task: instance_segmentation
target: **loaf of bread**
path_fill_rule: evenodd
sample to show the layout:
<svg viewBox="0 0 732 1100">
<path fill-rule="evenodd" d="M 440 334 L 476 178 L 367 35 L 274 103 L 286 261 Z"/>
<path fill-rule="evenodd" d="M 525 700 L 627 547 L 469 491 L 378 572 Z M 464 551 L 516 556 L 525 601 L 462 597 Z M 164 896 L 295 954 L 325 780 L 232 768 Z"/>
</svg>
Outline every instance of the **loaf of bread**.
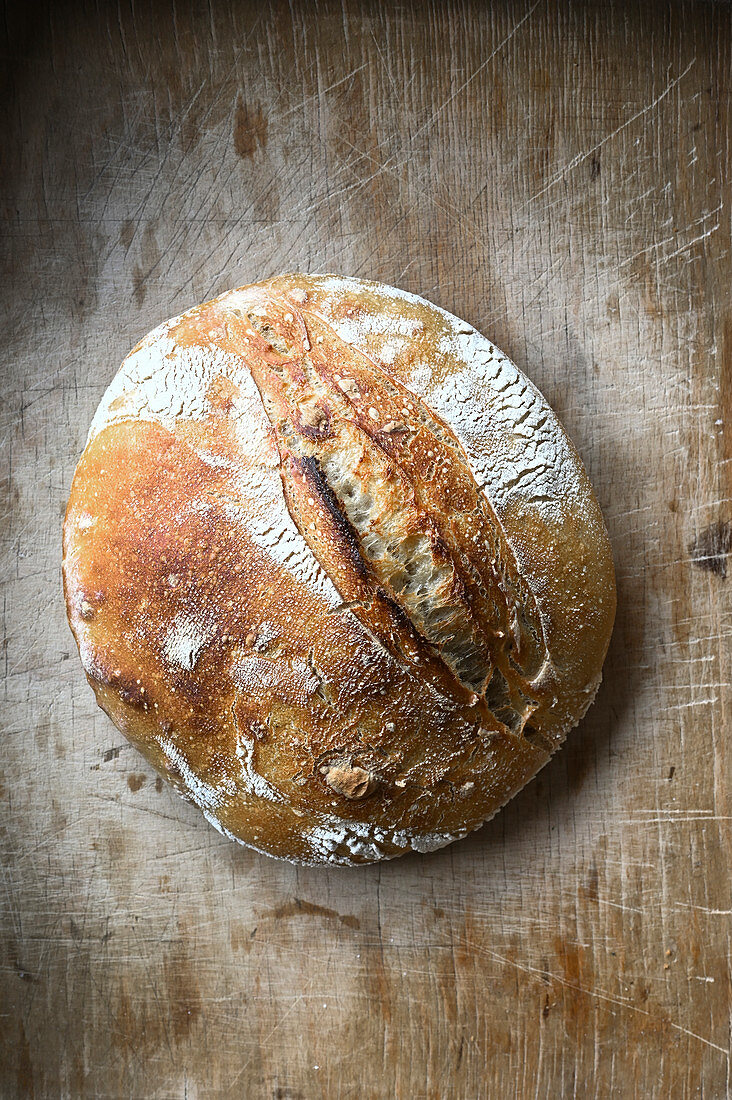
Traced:
<svg viewBox="0 0 732 1100">
<path fill-rule="evenodd" d="M 64 528 L 64 582 L 69 620 L 98 703 L 147 760 L 224 835 L 275 856 L 303 863 L 359 864 L 439 848 L 484 823 L 539 770 L 585 712 L 597 690 L 615 612 L 614 574 L 607 532 L 583 465 L 544 398 L 507 358 L 471 326 L 416 296 L 376 283 L 333 276 L 287 275 L 227 293 L 158 327 L 130 353 L 103 398 L 73 481 Z"/>
</svg>

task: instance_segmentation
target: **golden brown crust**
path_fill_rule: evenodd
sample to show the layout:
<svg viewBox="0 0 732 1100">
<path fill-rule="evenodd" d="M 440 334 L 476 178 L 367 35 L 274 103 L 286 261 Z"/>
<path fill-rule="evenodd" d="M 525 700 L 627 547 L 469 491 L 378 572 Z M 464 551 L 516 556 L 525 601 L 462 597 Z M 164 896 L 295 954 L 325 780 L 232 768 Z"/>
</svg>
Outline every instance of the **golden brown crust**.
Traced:
<svg viewBox="0 0 732 1100">
<path fill-rule="evenodd" d="M 377 284 L 325 276 L 285 276 L 226 294 L 160 327 L 132 351 L 100 406 L 72 486 L 64 529 L 64 578 L 69 619 L 98 702 L 141 752 L 223 832 L 271 854 L 298 861 L 356 863 L 437 847 L 481 824 L 534 775 L 593 700 L 612 625 L 615 601 L 612 562 L 604 525 L 581 463 L 542 397 L 496 349 L 467 326 L 425 302 Z"/>
</svg>

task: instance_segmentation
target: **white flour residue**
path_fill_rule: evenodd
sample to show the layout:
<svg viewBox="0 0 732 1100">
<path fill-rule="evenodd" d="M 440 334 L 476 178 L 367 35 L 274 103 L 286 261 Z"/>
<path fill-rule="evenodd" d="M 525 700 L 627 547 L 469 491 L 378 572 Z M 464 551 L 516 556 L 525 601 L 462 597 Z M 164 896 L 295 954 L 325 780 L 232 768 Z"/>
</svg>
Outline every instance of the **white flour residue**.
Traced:
<svg viewBox="0 0 732 1100">
<path fill-rule="evenodd" d="M 346 343 L 357 343 L 374 336 L 385 336 L 393 339 L 399 336 L 406 338 L 411 337 L 423 330 L 423 324 L 416 319 L 394 316 L 383 313 L 374 313 L 364 310 L 359 310 L 351 316 L 337 316 L 331 322 L 335 331 Z"/>
<path fill-rule="evenodd" d="M 77 617 L 74 624 L 76 632 L 76 638 L 82 666 L 86 674 L 98 682 L 103 683 L 108 682 L 108 675 L 104 670 L 103 666 L 97 661 L 96 648 L 90 640 L 89 631 L 86 625 L 81 623 Z"/>
<path fill-rule="evenodd" d="M 404 349 L 408 342 L 402 339 L 390 338 L 381 343 L 378 348 L 378 358 L 385 364 L 389 365 L 393 364 L 397 357 Z"/>
<path fill-rule="evenodd" d="M 354 857 L 360 857 L 364 859 L 373 861 L 383 858 L 384 853 L 378 845 L 352 832 L 350 822 L 342 826 L 324 827 L 315 827 L 307 832 L 307 839 L 314 854 L 324 861 L 335 863 L 348 863 Z M 338 849 L 344 847 L 348 850 L 345 855 L 339 853 Z"/>
<path fill-rule="evenodd" d="M 396 287 L 355 278 L 346 277 L 330 274 L 314 275 L 311 277 L 318 280 L 318 289 L 325 291 L 329 295 L 351 295 L 355 292 L 360 293 L 366 290 L 377 293 L 379 296 L 413 304 L 422 307 L 425 303 L 425 299 Z"/>
<path fill-rule="evenodd" d="M 227 839 L 242 845 L 246 844 L 243 840 L 235 835 L 222 824 L 211 811 L 201 805 L 199 808 L 207 821 L 212 826 L 223 836 Z M 248 846 L 254 847 L 252 844 Z"/>
<path fill-rule="evenodd" d="M 314 694 L 319 684 L 319 680 L 305 661 L 296 659 L 288 663 L 282 659 L 273 660 L 256 656 L 250 656 L 236 660 L 231 669 L 232 681 L 247 695 L 260 697 L 263 692 L 271 688 L 280 688 L 279 695 L 286 698 L 299 705 L 306 706 L 308 698 Z"/>
<path fill-rule="evenodd" d="M 78 532 L 85 532 L 97 524 L 97 517 L 94 516 L 87 511 L 83 511 L 76 516 L 74 523 L 75 527 Z"/>
<path fill-rule="evenodd" d="M 432 368 L 427 364 L 416 364 L 410 373 L 411 387 L 414 393 L 418 393 L 425 390 L 431 381 L 433 373 Z"/>
<path fill-rule="evenodd" d="M 236 479 L 237 503 L 226 503 L 225 508 L 228 518 L 244 527 L 250 539 L 276 563 L 286 568 L 293 576 L 321 598 L 331 608 L 339 604 L 341 599 L 333 584 L 296 526 L 286 506 L 279 470 L 268 467 L 257 466 L 244 469 Z"/>
<path fill-rule="evenodd" d="M 258 625 L 256 632 L 256 639 L 253 644 L 253 647 L 257 653 L 265 652 L 270 645 L 280 636 L 280 628 L 268 620 Z"/>
<path fill-rule="evenodd" d="M 179 346 L 170 334 L 184 320 L 185 314 L 163 323 L 146 336 L 138 348 L 127 356 L 103 397 L 91 425 L 87 443 L 106 425 L 129 418 L 152 419 L 173 431 L 177 418 L 196 419 L 210 412 L 208 393 L 213 383 L 223 375 L 237 387 L 229 415 L 237 423 L 237 438 L 243 454 L 255 461 L 277 464 L 278 458 L 272 437 L 271 427 L 258 390 L 245 361 L 241 356 L 224 351 L 213 343 L 203 346 Z M 224 460 L 201 452 L 201 456 L 212 465 L 223 465 Z"/>
<path fill-rule="evenodd" d="M 380 311 L 372 312 L 366 309 L 354 309 L 350 315 L 343 316 L 340 311 L 328 307 L 328 302 L 320 302 L 319 307 L 327 315 L 329 323 L 340 338 L 346 342 L 366 350 L 387 365 L 392 364 L 413 338 L 424 331 L 424 324 L 419 318 L 389 314 Z M 320 287 L 330 294 L 351 295 L 369 285 L 360 280 L 343 278 L 335 276 L 325 276 L 320 283 Z M 395 291 L 392 297 L 402 298 L 403 292 Z M 390 291 L 395 288 L 382 287 L 378 290 Z"/>
<path fill-rule="evenodd" d="M 420 834 L 413 830 L 392 830 L 379 826 L 348 820 L 331 815 L 314 814 L 319 823 L 307 832 L 306 836 L 314 855 L 327 862 L 345 864 L 356 858 L 374 861 L 385 858 L 392 858 L 396 854 L 389 850 L 395 846 L 400 852 L 411 850 L 422 853 L 435 851 L 466 835 L 466 830 L 455 833 L 442 833 Z"/>
<path fill-rule="evenodd" d="M 305 660 L 295 658 L 290 664 L 290 673 L 293 683 L 301 690 L 306 698 L 314 693 L 321 682 L 315 674 L 312 668 Z"/>
<path fill-rule="evenodd" d="M 518 369 L 484 337 L 461 322 L 455 322 L 452 333 L 442 339 L 442 352 L 464 362 L 465 366 L 441 382 L 426 379 L 419 367 L 410 378 L 410 388 L 453 429 L 464 448 L 476 481 L 494 505 L 505 511 L 511 498 L 518 496 L 523 504 L 539 503 L 544 513 L 551 509 L 559 516 L 565 503 L 576 498 L 579 488 L 574 472 L 575 464 L 569 445 L 554 416 L 540 393 Z"/>
<path fill-rule="evenodd" d="M 334 863 L 347 863 L 355 856 L 370 860 L 378 860 L 385 855 L 374 834 L 379 834 L 382 840 L 386 837 L 382 830 L 375 829 L 365 823 L 350 821 L 326 814 L 312 814 L 320 823 L 306 831 L 306 839 L 314 855 L 323 861 Z M 345 853 L 338 851 L 343 848 L 347 849 Z"/>
<path fill-rule="evenodd" d="M 284 799 L 283 795 L 278 791 L 259 773 L 255 769 L 254 764 L 255 742 L 254 738 L 248 738 L 240 731 L 237 736 L 236 747 L 236 754 L 241 766 L 241 782 L 247 792 L 255 796 L 269 801 L 282 803 Z"/>
<path fill-rule="evenodd" d="M 231 469 L 233 464 L 230 458 L 222 455 L 214 455 L 202 448 L 196 447 L 195 450 L 199 458 L 207 465 L 213 468 L 226 468 Z"/>
<path fill-rule="evenodd" d="M 163 644 L 163 652 L 170 665 L 189 671 L 193 670 L 201 652 L 215 634 L 215 628 L 205 626 L 200 622 L 185 614 L 181 614 L 176 619 L 168 633 Z"/>
<path fill-rule="evenodd" d="M 239 388 L 229 416 L 234 422 L 239 454 L 234 483 L 241 505 L 226 506 L 231 519 L 244 525 L 253 541 L 276 563 L 283 566 L 301 583 L 333 608 L 341 600 L 330 580 L 296 526 L 286 506 L 279 470 L 279 457 L 269 421 L 258 390 L 243 357 L 225 352 L 214 345 L 179 347 L 169 333 L 183 320 L 180 316 L 159 326 L 128 356 L 106 392 L 92 422 L 87 443 L 106 425 L 129 419 L 152 420 L 174 432 L 177 418 L 199 419 L 211 412 L 207 394 L 216 380 L 224 375 Z M 193 643 L 189 658 L 172 639 L 170 659 L 191 669 L 198 653 Z M 225 467 L 229 462 L 202 449 L 199 456 L 212 467 Z"/>
<path fill-rule="evenodd" d="M 275 467 L 279 464 L 279 456 L 273 436 L 273 431 L 257 386 L 245 361 L 240 359 L 238 365 L 235 382 L 239 390 L 231 415 L 235 418 L 237 443 L 243 455 L 252 463 Z"/>
<path fill-rule="evenodd" d="M 193 771 L 184 756 L 169 739 L 163 739 L 160 743 L 167 760 L 179 774 L 191 799 L 206 815 L 209 821 L 208 811 L 214 810 L 221 805 L 227 793 L 226 789 L 216 789 L 198 777 Z"/>
<path fill-rule="evenodd" d="M 462 838 L 466 834 L 462 832 L 453 834 L 447 833 L 437 833 L 421 835 L 415 835 L 410 838 L 410 845 L 411 849 L 419 853 L 425 854 L 435 851 L 448 845 L 454 841 Z"/>
<path fill-rule="evenodd" d="M 365 839 L 365 832 L 354 827 L 359 824 L 345 822 L 341 825 L 317 826 L 306 832 L 305 837 L 314 858 L 310 860 L 276 855 L 265 848 L 235 835 L 222 824 L 207 806 L 199 806 L 208 821 L 217 831 L 228 839 L 260 853 L 294 865 L 318 866 L 324 862 L 336 865 L 352 865 L 354 858 L 376 861 L 385 858 L 394 858 L 395 854 L 387 856 L 383 845 L 387 837 L 394 846 L 405 851 L 411 849 L 418 852 L 431 852 L 465 836 L 465 832 L 453 834 L 429 834 L 421 837 L 402 831 L 391 834 L 383 830 L 378 830 L 380 841 Z M 271 800 L 282 801 L 282 795 L 270 788 L 274 796 Z M 346 852 L 337 852 L 340 847 L 346 847 Z"/>
<path fill-rule="evenodd" d="M 128 355 L 107 389 L 94 415 L 87 438 L 87 446 L 103 427 L 137 414 L 147 403 L 142 392 L 146 383 L 153 379 L 166 355 L 173 349 L 173 341 L 167 334 L 167 326 L 161 326 L 150 334 L 137 350 Z"/>
<path fill-rule="evenodd" d="M 189 502 L 186 502 L 185 507 L 178 512 L 178 521 L 181 523 L 186 514 L 206 515 L 214 511 L 215 505 L 210 501 L 194 499 Z"/>
<path fill-rule="evenodd" d="M 249 695 L 259 696 L 265 690 L 276 685 L 282 676 L 277 662 L 256 656 L 252 656 L 236 661 L 231 670 L 232 679 L 235 684 Z"/>
<path fill-rule="evenodd" d="M 413 306 L 433 309 L 445 323 L 445 330 L 437 345 L 438 359 L 444 357 L 465 365 L 442 382 L 433 381 L 436 372 L 426 363 L 416 364 L 409 379 L 410 388 L 453 429 L 464 448 L 476 480 L 495 505 L 504 510 L 512 498 L 519 498 L 522 504 L 538 503 L 545 514 L 552 510 L 559 519 L 565 503 L 575 504 L 582 492 L 573 452 L 551 409 L 534 385 L 487 339 L 466 322 L 422 298 L 401 289 L 333 275 L 318 277 L 319 289 L 327 298 L 319 307 L 328 310 L 328 296 L 339 303 L 366 290 L 384 299 L 402 302 L 408 314 Z M 392 320 L 379 313 L 370 319 L 366 313 L 357 315 L 352 322 L 333 321 L 338 332 L 342 324 L 353 343 L 364 345 L 372 324 L 374 331 L 385 330 Z M 416 332 L 416 320 L 409 315 L 401 320 L 409 334 Z"/>
<path fill-rule="evenodd" d="M 177 418 L 194 419 L 204 416 L 210 409 L 207 394 L 215 380 L 222 375 L 229 377 L 240 386 L 248 381 L 253 385 L 248 369 L 242 370 L 243 362 L 240 357 L 224 351 L 213 344 L 202 347 L 195 345 L 179 347 L 169 333 L 181 319 L 175 318 L 154 330 L 124 361 L 101 401 L 91 425 L 87 444 L 107 425 L 130 418 L 152 420 L 173 431 Z"/>
</svg>

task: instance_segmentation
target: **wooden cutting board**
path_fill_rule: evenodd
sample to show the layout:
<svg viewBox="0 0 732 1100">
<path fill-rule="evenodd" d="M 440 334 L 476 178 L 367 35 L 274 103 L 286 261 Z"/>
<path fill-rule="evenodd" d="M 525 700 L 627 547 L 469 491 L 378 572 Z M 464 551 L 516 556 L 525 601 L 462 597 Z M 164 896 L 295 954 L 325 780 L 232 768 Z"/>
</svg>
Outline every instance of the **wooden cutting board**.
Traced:
<svg viewBox="0 0 732 1100">
<path fill-rule="evenodd" d="M 731 8 L 725 4 L 422 3 L 10 5 L 3 24 L 3 365 L 5 702 L 2 719 L 0 1091 L 6 1097 L 254 1097 L 279 1098 L 727 1097 L 730 1093 L 730 686 L 732 619 L 732 333 L 730 209 Z M 575 441 L 597 489 L 614 544 L 620 605 L 602 691 L 586 720 L 544 772 L 480 833 L 437 854 L 359 870 L 297 869 L 232 845 L 167 789 L 95 706 L 64 619 L 60 583 L 60 525 L 71 478 L 95 407 L 125 352 L 157 322 L 230 287 L 294 268 L 368 276 L 423 294 L 487 332 L 545 392 Z"/>
</svg>

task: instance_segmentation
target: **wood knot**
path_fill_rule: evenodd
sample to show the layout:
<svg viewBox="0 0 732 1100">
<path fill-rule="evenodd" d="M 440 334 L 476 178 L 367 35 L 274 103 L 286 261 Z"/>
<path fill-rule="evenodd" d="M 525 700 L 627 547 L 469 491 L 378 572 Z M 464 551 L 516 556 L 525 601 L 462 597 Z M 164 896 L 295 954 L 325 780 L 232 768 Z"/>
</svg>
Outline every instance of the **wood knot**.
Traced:
<svg viewBox="0 0 732 1100">
<path fill-rule="evenodd" d="M 689 546 L 692 563 L 698 568 L 709 571 L 724 579 L 727 575 L 727 560 L 732 550 L 732 522 L 719 521 L 704 528 Z"/>
<path fill-rule="evenodd" d="M 366 798 L 375 791 L 377 784 L 376 778 L 368 771 L 358 766 L 350 765 L 346 763 L 336 763 L 322 769 L 326 784 L 337 793 L 350 800 L 360 800 Z"/>
</svg>

